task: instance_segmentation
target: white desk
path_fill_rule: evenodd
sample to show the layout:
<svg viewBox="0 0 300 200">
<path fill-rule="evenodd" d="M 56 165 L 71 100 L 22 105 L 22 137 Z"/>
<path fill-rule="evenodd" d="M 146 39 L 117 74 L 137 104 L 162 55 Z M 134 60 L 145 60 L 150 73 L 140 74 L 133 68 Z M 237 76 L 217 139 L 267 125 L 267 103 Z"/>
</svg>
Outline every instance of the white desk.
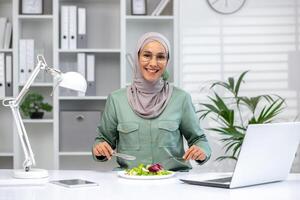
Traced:
<svg viewBox="0 0 300 200">
<path fill-rule="evenodd" d="M 290 174 L 287 181 L 250 187 L 235 189 L 226 189 L 206 187 L 185 184 L 178 180 L 179 177 L 186 175 L 186 173 L 179 173 L 174 177 L 169 179 L 153 180 L 130 180 L 117 177 L 117 172 L 78 171 L 50 171 L 50 176 L 49 180 L 79 178 L 93 181 L 99 183 L 100 186 L 80 188 L 68 188 L 48 183 L 42 186 L 0 186 L 0 200 L 12 200 L 16 199 L 21 200 L 46 200 L 61 199 L 82 200 L 86 199 L 105 200 L 146 200 L 168 199 L 204 200 L 208 199 L 217 200 L 225 200 L 229 199 L 238 200 L 255 200 L 259 199 L 264 200 L 300 200 L 300 174 Z M 0 182 L 9 179 L 12 174 L 12 170 L 0 170 Z"/>
</svg>

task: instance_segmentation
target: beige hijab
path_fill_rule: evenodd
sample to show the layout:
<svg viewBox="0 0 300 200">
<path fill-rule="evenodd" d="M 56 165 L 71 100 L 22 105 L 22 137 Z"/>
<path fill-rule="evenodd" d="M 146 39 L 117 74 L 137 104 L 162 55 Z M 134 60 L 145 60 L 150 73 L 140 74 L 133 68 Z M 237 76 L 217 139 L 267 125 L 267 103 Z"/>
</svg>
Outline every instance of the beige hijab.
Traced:
<svg viewBox="0 0 300 200">
<path fill-rule="evenodd" d="M 150 82 L 144 79 L 140 71 L 139 60 L 139 51 L 148 43 L 153 41 L 157 41 L 161 43 L 165 49 L 168 56 L 167 68 L 169 63 L 170 55 L 170 45 L 168 40 L 164 36 L 159 33 L 154 32 L 150 32 L 143 35 L 138 41 L 137 46 L 134 57 L 134 64 L 135 64 L 133 81 L 131 85 L 127 89 L 127 97 L 130 105 L 134 112 L 138 115 L 143 118 L 154 118 L 160 115 L 166 107 L 169 100 L 173 91 L 173 87 L 169 85 L 169 83 L 161 78 L 154 82 Z"/>
</svg>

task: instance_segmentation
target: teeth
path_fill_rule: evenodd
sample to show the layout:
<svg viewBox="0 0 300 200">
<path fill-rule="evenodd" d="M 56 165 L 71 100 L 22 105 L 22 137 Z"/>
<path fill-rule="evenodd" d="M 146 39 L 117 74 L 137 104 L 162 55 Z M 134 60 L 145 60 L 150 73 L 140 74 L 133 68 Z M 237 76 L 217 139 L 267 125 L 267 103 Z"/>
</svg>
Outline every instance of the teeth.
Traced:
<svg viewBox="0 0 300 200">
<path fill-rule="evenodd" d="M 146 70 L 152 73 L 155 73 L 159 71 L 160 70 L 155 69 L 152 69 L 146 68 Z"/>
</svg>

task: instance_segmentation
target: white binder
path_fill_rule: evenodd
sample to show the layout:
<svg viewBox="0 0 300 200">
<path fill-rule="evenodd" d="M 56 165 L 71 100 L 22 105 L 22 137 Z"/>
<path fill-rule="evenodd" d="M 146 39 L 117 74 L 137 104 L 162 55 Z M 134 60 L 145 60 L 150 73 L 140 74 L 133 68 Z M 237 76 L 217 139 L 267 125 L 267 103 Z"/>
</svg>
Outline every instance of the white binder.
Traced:
<svg viewBox="0 0 300 200">
<path fill-rule="evenodd" d="M 26 76 L 26 80 L 30 77 L 35 67 L 34 56 L 34 41 L 33 39 L 29 39 L 27 40 L 26 41 L 26 65 L 27 71 Z"/>
<path fill-rule="evenodd" d="M 1 50 L 4 46 L 5 33 L 7 18 L 1 17 L 0 18 L 0 48 Z"/>
<path fill-rule="evenodd" d="M 6 80 L 6 86 L 5 90 L 6 96 L 13 96 L 12 78 L 12 56 L 10 55 L 5 55 L 5 64 Z"/>
<path fill-rule="evenodd" d="M 68 49 L 69 47 L 69 6 L 61 6 L 61 31 L 60 35 L 61 49 Z"/>
<path fill-rule="evenodd" d="M 7 22 L 5 30 L 4 43 L 4 49 L 6 49 L 10 48 L 11 41 L 12 31 L 12 24 L 9 22 Z"/>
<path fill-rule="evenodd" d="M 87 34 L 86 14 L 86 8 L 78 8 L 78 33 L 77 44 L 78 48 L 86 48 L 87 46 L 87 38 L 86 34 Z"/>
<path fill-rule="evenodd" d="M 22 39 L 19 42 L 19 84 L 23 85 L 26 81 L 26 75 L 27 71 L 26 62 L 26 40 Z"/>
<path fill-rule="evenodd" d="M 84 76 L 85 78 L 86 76 L 86 60 L 85 60 L 86 58 L 85 53 L 78 53 L 77 56 L 77 62 L 78 72 Z M 78 96 L 85 96 L 85 94 L 81 92 L 78 92 Z"/>
<path fill-rule="evenodd" d="M 95 71 L 95 55 L 91 54 L 88 54 L 87 57 L 87 85 L 88 83 L 86 94 L 88 96 L 95 96 L 96 94 L 96 88 Z"/>
<path fill-rule="evenodd" d="M 77 47 L 77 6 L 69 6 L 69 49 L 76 49 Z"/>
<path fill-rule="evenodd" d="M 161 14 L 161 13 L 165 8 L 166 7 L 170 0 L 161 0 L 157 6 L 154 10 L 151 15 L 153 16 L 157 16 Z"/>
<path fill-rule="evenodd" d="M 4 53 L 0 53 L 0 98 L 4 98 L 5 96 L 5 66 Z"/>
<path fill-rule="evenodd" d="M 126 53 L 126 57 L 127 61 L 129 64 L 131 68 L 132 72 L 134 72 L 134 70 L 135 70 L 133 57 L 131 53 Z"/>
</svg>

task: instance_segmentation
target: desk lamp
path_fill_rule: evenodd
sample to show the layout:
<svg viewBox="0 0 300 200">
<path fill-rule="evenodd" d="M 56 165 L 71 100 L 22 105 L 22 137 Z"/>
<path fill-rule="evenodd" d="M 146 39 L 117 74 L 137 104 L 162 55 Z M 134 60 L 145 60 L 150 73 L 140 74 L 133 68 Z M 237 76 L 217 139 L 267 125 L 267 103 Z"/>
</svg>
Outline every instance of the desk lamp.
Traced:
<svg viewBox="0 0 300 200">
<path fill-rule="evenodd" d="M 86 80 L 80 73 L 76 72 L 71 72 L 63 73 L 59 70 L 54 68 L 47 65 L 43 56 L 38 54 L 37 59 L 38 61 L 36 66 L 31 75 L 20 92 L 16 98 L 7 98 L 3 100 L 3 106 L 10 107 L 12 112 L 17 129 L 18 135 L 21 142 L 22 148 L 24 152 L 25 157 L 25 161 L 23 163 L 23 170 L 14 170 L 14 177 L 17 178 L 33 179 L 36 178 L 44 178 L 48 177 L 48 171 L 43 169 L 37 169 L 31 168 L 36 164 L 33 152 L 26 132 L 25 127 L 20 114 L 19 107 L 22 100 L 25 95 L 34 81 L 36 77 L 41 70 L 45 70 L 45 71 L 53 76 L 57 83 L 53 90 L 58 86 L 74 90 L 85 93 L 87 86 Z"/>
</svg>

